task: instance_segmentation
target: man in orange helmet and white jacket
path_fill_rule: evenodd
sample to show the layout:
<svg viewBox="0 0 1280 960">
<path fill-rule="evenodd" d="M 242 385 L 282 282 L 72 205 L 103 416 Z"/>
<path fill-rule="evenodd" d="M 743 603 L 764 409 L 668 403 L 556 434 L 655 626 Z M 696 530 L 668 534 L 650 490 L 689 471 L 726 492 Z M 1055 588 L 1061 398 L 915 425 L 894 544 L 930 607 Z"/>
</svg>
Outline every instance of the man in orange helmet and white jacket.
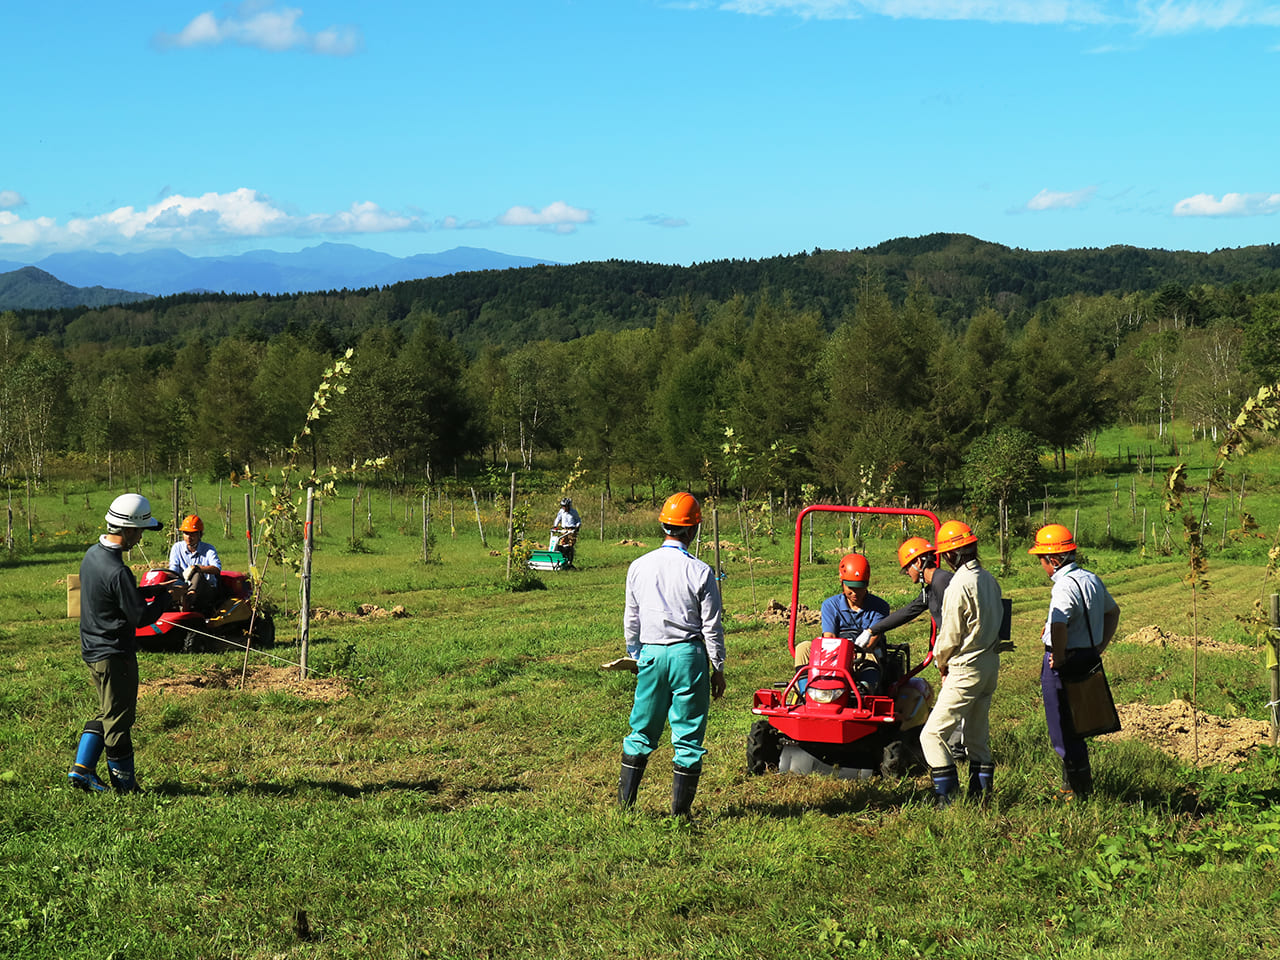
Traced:
<svg viewBox="0 0 1280 960">
<path fill-rule="evenodd" d="M 1000 631 L 1004 616 L 1001 591 L 993 575 L 979 564 L 976 537 L 966 523 L 952 520 L 940 526 L 935 544 L 940 557 L 955 571 L 943 597 L 940 623 L 934 649 L 934 660 L 943 678 L 942 689 L 920 736 L 921 748 L 929 765 L 938 804 L 947 805 L 959 790 L 959 776 L 949 741 L 955 730 L 963 724 L 963 742 L 970 764 L 970 797 L 987 800 L 993 788 L 994 765 L 989 745 L 989 708 L 998 679 Z"/>
<path fill-rule="evenodd" d="M 702 519 L 700 504 L 691 494 L 684 492 L 668 497 L 658 517 L 664 534 L 664 544 L 634 560 L 627 571 L 624 631 L 628 654 L 637 661 L 637 683 L 628 736 L 624 739 L 618 802 L 625 809 L 634 805 L 648 758 L 659 742 L 665 723 L 670 722 L 674 760 L 671 815 L 688 817 L 695 795 L 705 753 L 704 742 L 711 697 L 718 699 L 725 692 L 725 651 L 721 595 L 711 567 L 688 552 Z"/>
<path fill-rule="evenodd" d="M 1050 742 L 1063 764 L 1063 784 L 1057 795 L 1064 800 L 1087 798 L 1092 793 L 1093 779 L 1087 742 L 1075 733 L 1064 693 L 1063 679 L 1083 676 L 1096 667 L 1117 629 L 1121 610 L 1099 577 L 1078 565 L 1077 547 L 1072 530 L 1060 524 L 1047 524 L 1037 532 L 1035 544 L 1027 551 L 1038 558 L 1044 571 L 1053 581 L 1049 611 L 1042 637 L 1045 649 L 1042 665 L 1041 684 Z"/>
</svg>

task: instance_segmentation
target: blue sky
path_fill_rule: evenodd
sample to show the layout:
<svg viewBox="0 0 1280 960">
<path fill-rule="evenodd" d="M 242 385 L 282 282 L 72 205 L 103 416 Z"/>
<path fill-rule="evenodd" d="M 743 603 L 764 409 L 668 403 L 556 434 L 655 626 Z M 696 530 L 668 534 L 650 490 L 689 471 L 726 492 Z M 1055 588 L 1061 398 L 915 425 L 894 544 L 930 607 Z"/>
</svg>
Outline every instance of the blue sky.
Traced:
<svg viewBox="0 0 1280 960">
<path fill-rule="evenodd" d="M 347 242 L 401 256 L 469 245 L 564 262 L 616 258 L 678 263 L 869 246 L 893 237 L 951 230 L 1030 250 L 1133 245 L 1200 250 L 1276 242 L 1280 210 L 1280 2 L 1155 0 L 511 0 L 245 3 L 208 6 L 208 0 L 31 3 L 14 0 L 0 9 L 8 90 L 0 102 L 0 259 L 30 262 L 52 252 L 83 249 L 123 252 L 170 246 L 196 256 Z"/>
</svg>

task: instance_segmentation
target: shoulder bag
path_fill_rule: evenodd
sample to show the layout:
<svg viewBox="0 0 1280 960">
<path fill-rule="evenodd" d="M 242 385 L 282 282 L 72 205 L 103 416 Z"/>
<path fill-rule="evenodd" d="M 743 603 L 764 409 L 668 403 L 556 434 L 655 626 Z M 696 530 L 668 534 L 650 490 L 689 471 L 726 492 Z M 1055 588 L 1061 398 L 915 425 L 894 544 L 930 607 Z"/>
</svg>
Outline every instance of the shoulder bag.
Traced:
<svg viewBox="0 0 1280 960">
<path fill-rule="evenodd" d="M 1107 680 L 1100 655 L 1097 661 L 1086 673 L 1072 677 L 1060 671 L 1061 677 L 1074 731 L 1077 737 L 1084 739 L 1121 730 L 1121 724 Z M 1081 596 L 1086 625 L 1090 636 L 1091 648 L 1096 647 L 1083 591 L 1077 582 L 1072 580 Z"/>
</svg>

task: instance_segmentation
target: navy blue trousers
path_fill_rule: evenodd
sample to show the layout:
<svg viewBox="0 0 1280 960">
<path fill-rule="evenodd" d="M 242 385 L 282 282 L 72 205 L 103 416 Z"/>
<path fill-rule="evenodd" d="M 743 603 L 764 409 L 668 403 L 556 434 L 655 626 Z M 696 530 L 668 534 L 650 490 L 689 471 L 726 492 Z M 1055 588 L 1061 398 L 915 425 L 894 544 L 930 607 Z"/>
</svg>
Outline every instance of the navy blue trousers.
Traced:
<svg viewBox="0 0 1280 960">
<path fill-rule="evenodd" d="M 1073 726 L 1063 687 L 1062 676 L 1081 676 L 1089 671 L 1101 658 L 1095 648 L 1069 650 L 1066 654 L 1066 663 L 1056 670 L 1050 667 L 1050 652 L 1046 650 L 1042 661 L 1041 683 L 1046 718 L 1051 745 L 1068 768 L 1077 768 L 1088 764 L 1088 742 L 1077 736 Z"/>
</svg>

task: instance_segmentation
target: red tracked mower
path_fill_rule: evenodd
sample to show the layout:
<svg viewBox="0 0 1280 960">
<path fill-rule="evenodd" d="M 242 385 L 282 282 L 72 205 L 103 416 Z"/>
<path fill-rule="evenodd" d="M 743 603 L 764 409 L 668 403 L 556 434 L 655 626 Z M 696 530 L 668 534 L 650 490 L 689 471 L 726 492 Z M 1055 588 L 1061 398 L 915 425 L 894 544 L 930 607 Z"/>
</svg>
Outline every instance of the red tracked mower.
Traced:
<svg viewBox="0 0 1280 960">
<path fill-rule="evenodd" d="M 211 611 L 171 609 L 154 622 L 138 629 L 136 635 L 139 649 L 150 652 L 218 652 L 229 649 L 244 649 L 247 644 L 260 648 L 274 645 L 274 625 L 270 614 L 260 609 L 254 616 L 252 601 L 252 583 L 247 574 L 223 570 L 219 576 L 218 600 Z M 177 597 L 187 586 L 173 570 L 159 569 L 144 573 L 140 586 L 148 604 L 165 602 L 164 594 Z"/>
<path fill-rule="evenodd" d="M 852 637 L 814 638 L 808 664 L 797 667 L 791 679 L 756 691 L 752 713 L 760 717 L 752 726 L 747 739 L 747 772 L 760 775 L 771 770 L 799 773 L 832 773 L 849 779 L 878 773 L 886 777 L 901 777 L 923 766 L 918 743 L 919 731 L 932 700 L 932 689 L 918 674 L 932 661 L 933 633 L 931 629 L 928 652 L 919 663 L 913 664 L 908 643 L 888 643 L 880 665 L 882 676 L 879 692 L 866 693 L 857 682 L 859 659 L 866 656 L 855 647 Z M 922 518 L 931 522 L 935 537 L 941 521 L 931 511 L 919 509 L 815 505 L 804 508 L 797 516 L 788 638 L 788 652 L 795 654 L 803 530 L 805 518 L 814 513 L 864 514 Z"/>
</svg>

